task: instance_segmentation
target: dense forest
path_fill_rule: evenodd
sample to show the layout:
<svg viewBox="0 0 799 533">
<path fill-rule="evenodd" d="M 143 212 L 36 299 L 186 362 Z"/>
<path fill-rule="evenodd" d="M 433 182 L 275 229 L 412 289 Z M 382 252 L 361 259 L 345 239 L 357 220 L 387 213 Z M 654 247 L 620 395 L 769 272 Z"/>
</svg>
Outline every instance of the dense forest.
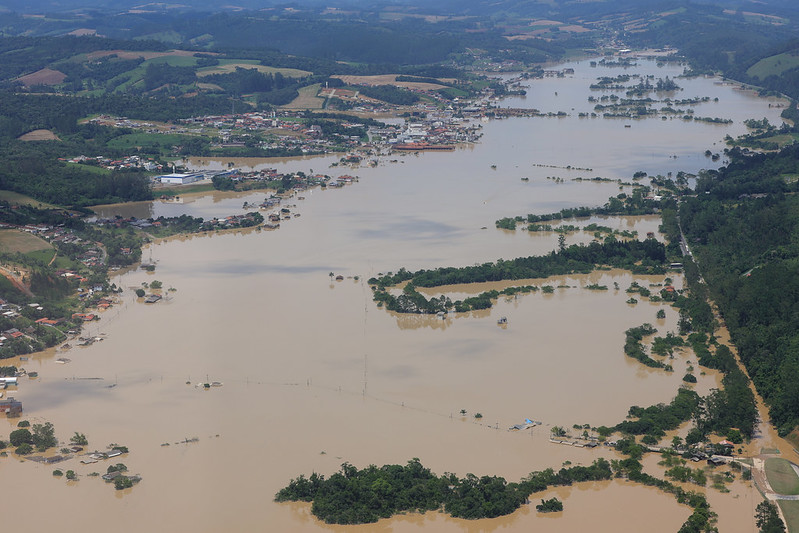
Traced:
<svg viewBox="0 0 799 533">
<path fill-rule="evenodd" d="M 493 476 L 478 477 L 472 474 L 460 479 L 452 473 L 437 476 L 415 459 L 404 465 L 385 465 L 379 468 L 373 465 L 360 470 L 345 462 L 340 471 L 327 478 L 314 472 L 309 478 L 299 476 L 278 492 L 275 498 L 277 502 L 292 501 L 313 502 L 312 513 L 328 524 L 354 524 L 371 523 L 398 513 L 409 511 L 422 512 L 441 508 L 454 517 L 469 519 L 490 518 L 510 514 L 524 504 L 531 493 L 545 491 L 548 487 L 569 485 L 578 482 L 610 479 L 613 475 L 608 461 L 600 458 L 590 466 L 574 466 L 556 471 L 550 469 L 533 473 L 518 483 L 507 482 L 504 478 Z"/>
<path fill-rule="evenodd" d="M 726 167 L 701 177 L 696 188 L 698 195 L 682 200 L 679 211 L 682 226 L 712 297 L 716 301 L 749 374 L 769 407 L 772 420 L 784 436 L 799 424 L 799 332 L 799 225 L 799 199 L 795 194 L 797 183 L 794 177 L 799 173 L 799 147 L 794 145 L 779 152 L 745 157 L 736 150 L 729 151 L 733 161 Z"/>
</svg>

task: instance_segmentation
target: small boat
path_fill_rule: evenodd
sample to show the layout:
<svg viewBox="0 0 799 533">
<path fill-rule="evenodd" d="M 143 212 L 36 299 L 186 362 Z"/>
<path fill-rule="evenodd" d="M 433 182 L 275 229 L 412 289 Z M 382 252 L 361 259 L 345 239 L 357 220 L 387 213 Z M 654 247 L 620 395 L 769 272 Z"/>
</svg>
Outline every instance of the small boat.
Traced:
<svg viewBox="0 0 799 533">
<path fill-rule="evenodd" d="M 507 317 L 503 316 L 497 320 L 497 324 L 500 325 L 507 325 Z"/>
</svg>

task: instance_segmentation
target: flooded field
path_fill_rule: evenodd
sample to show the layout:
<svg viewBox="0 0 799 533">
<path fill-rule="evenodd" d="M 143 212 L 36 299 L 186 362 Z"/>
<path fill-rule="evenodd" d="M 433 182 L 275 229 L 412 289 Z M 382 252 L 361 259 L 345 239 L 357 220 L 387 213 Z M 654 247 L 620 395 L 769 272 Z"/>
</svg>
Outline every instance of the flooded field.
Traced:
<svg viewBox="0 0 799 533">
<path fill-rule="evenodd" d="M 131 448 L 122 461 L 144 481 L 119 493 L 89 473 L 104 473 L 107 464 L 82 465 L 75 458 L 57 467 L 76 470 L 80 480 L 71 483 L 52 476 L 53 466 L 1 458 L 0 475 L 15 511 L 5 522 L 18 530 L 96 531 L 104 522 L 119 530 L 406 532 L 419 530 L 475 532 L 512 531 L 676 531 L 691 511 L 663 493 L 621 481 L 580 485 L 533 496 L 533 501 L 555 494 L 564 501 L 564 512 L 542 517 L 530 505 L 507 517 L 469 522 L 434 513 L 401 516 L 368 526 L 332 527 L 315 521 L 307 504 L 274 504 L 274 493 L 299 474 L 334 473 L 345 460 L 355 465 L 403 463 L 415 456 L 436 473 L 499 475 L 515 482 L 532 471 L 618 456 L 604 446 L 593 450 L 549 443 L 551 426 L 611 425 L 623 420 L 629 407 L 671 401 L 693 354 L 677 353 L 672 373 L 647 368 L 623 355 L 624 330 L 650 322 L 663 334 L 676 330 L 677 312 L 661 303 L 626 304 L 630 283 L 661 285 L 665 277 L 636 277 L 618 270 L 528 282 L 557 287 L 552 295 L 539 292 L 499 301 L 491 310 L 441 318 L 392 314 L 375 306 L 366 280 L 380 272 L 463 265 L 549 252 L 557 246 L 557 234 L 500 231 L 493 226 L 496 218 L 600 204 L 620 192 L 618 184 L 570 181 L 576 176 L 630 179 L 637 169 L 654 174 L 710 168 L 704 149 L 720 150 L 723 135 L 742 133 L 741 116 L 778 120 L 779 111 L 763 100 L 704 79 L 679 81 L 686 99 L 693 94 L 720 98 L 711 111 L 696 114 L 735 118 L 730 126 L 655 120 L 635 121 L 631 129 L 612 119 L 510 119 L 485 123 L 482 142 L 469 149 L 384 160 L 375 168 L 329 168 L 336 157 L 251 163 L 291 170 L 357 174 L 361 181 L 338 190 L 314 190 L 288 201 L 303 216 L 285 222 L 278 231 L 247 231 L 173 239 L 150 246 L 143 256 L 157 264 L 155 272 L 132 271 L 112 280 L 125 289 L 120 302 L 88 330 L 104 340 L 87 347 L 37 355 L 22 365 L 40 378 L 22 381 L 17 392 L 31 421 L 51 421 L 63 442 L 76 431 L 87 434 L 92 450 L 114 442 Z M 216 194 L 168 202 L 100 208 L 102 216 L 224 216 L 242 212 L 242 202 L 264 198 L 260 192 L 246 195 Z M 553 110 L 587 107 L 589 78 L 620 70 L 589 68 L 587 62 L 575 65 L 575 77 L 532 81 L 528 97 L 501 104 Z M 714 493 L 710 500 L 726 531 L 753 531 L 755 522 L 747 507 L 759 497 L 752 485 L 738 480 L 729 494 Z M 604 225 L 646 233 L 658 229 L 655 217 L 593 220 Z M 153 306 L 137 302 L 132 290 L 156 279 L 163 282 L 165 299 Z M 468 295 L 502 284 L 434 288 L 428 294 Z M 719 385 L 718 375 L 708 370 L 694 386 L 701 395 Z M 648 63 L 632 69 L 673 76 L 682 70 Z M 543 423 L 523 433 L 506 430 L 528 417 Z M 567 243 L 585 242 L 592 237 L 582 232 L 567 236 Z M 16 420 L 0 420 L 3 434 L 15 429 Z M 212 381 L 223 383 L 206 391 L 196 384 Z M 605 292 L 586 289 L 589 284 L 606 285 Z M 55 357 L 69 357 L 69 364 L 56 364 Z M 592 171 L 565 170 L 569 164 Z"/>
</svg>

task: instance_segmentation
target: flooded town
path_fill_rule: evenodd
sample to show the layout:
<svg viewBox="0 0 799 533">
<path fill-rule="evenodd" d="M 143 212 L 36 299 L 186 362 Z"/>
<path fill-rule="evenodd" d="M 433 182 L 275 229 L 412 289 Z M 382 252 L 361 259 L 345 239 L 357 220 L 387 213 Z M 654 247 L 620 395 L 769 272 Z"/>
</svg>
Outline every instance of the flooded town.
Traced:
<svg viewBox="0 0 799 533">
<path fill-rule="evenodd" d="M 662 336 L 679 331 L 680 313 L 666 300 L 647 295 L 684 291 L 681 263 L 662 274 L 638 274 L 614 268 L 535 279 L 490 281 L 417 289 L 426 296 L 458 300 L 525 284 L 536 289 L 498 297 L 491 308 L 431 315 L 392 312 L 376 303 L 368 280 L 393 271 L 477 266 L 498 260 L 550 254 L 560 246 L 589 243 L 606 234 L 665 242 L 660 215 L 595 216 L 553 223 L 539 232 L 497 228 L 497 220 L 529 213 L 541 215 L 581 206 L 598 207 L 621 194 L 632 196 L 645 177 L 695 175 L 725 163 L 724 138 L 746 134 L 745 120 L 765 118 L 778 125 L 783 103 L 711 76 L 683 77 L 684 65 L 641 56 L 623 66 L 586 59 L 553 66 L 537 78 L 501 73 L 514 92 L 501 98 L 490 94 L 442 109 L 402 110 L 410 116 L 379 114 L 380 125 L 346 123 L 333 133 L 297 122 L 298 110 L 196 117 L 172 127 L 201 135 L 213 130 L 214 143 L 245 147 L 252 132 L 263 134 L 262 147 L 290 150 L 291 156 L 266 158 L 193 156 L 179 159 L 178 169 L 163 166 L 154 193 L 176 186 L 154 201 L 94 206 L 90 226 L 151 232 L 138 260 L 110 274 L 115 292 L 99 297 L 92 286 L 79 297 L 93 301 L 92 313 L 74 317 L 81 331 L 49 349 L 5 360 L 25 373 L 4 379 L 0 407 L 35 423 L 51 422 L 61 435 L 86 434 L 90 444 L 60 455 L 57 467 L 78 476 L 66 485 L 54 477 L 52 464 L 10 456 L 0 458 L 0 476 L 14 497 L 12 527 L 84 532 L 107 522 L 120 531 L 174 529 L 200 531 L 487 532 L 517 530 L 576 532 L 602 530 L 676 532 L 692 511 L 668 493 L 620 478 L 549 488 L 531 500 L 560 499 L 565 511 L 544 515 L 529 504 L 504 517 L 466 520 L 435 511 L 402 514 L 370 525 L 327 525 L 311 515 L 311 503 L 275 503 L 275 494 L 300 474 L 334 474 L 344 462 L 357 466 L 403 464 L 416 457 L 436 474 L 500 476 L 515 483 L 534 471 L 623 458 L 596 430 L 626 420 L 630 407 L 669 404 L 683 386 L 704 396 L 721 386 L 721 372 L 702 367 L 690 346 L 679 347 L 667 358 L 671 371 L 649 367 L 625 355 L 625 331 L 647 322 Z M 700 448 L 691 466 L 702 466 L 712 481 L 702 488 L 686 481 L 675 484 L 704 492 L 722 531 L 756 531 L 754 509 L 763 498 L 751 478 L 712 448 Z M 668 79 L 680 84 L 679 99 L 651 104 L 661 110 L 630 115 L 620 102 L 626 89 L 595 88 L 598 79 L 615 79 L 628 75 L 625 87 Z M 764 421 L 750 444 L 714 443 L 736 458 L 748 458 L 770 448 L 795 459 L 795 453 Z M 83 247 L 82 261 L 103 263 L 105 250 L 56 226 L 36 225 L 25 232 Z M 121 454 L 137 486 L 117 492 L 90 475 L 118 461 Z M 105 116 L 95 121 L 174 134 L 158 125 Z M 687 438 L 685 423 L 652 446 L 659 451 Z M 230 179 L 230 190 L 180 190 L 217 179 Z M 663 477 L 660 453 L 643 456 L 645 471 Z M 99 159 L 91 165 L 158 165 L 158 161 Z M 594 109 L 609 94 L 621 94 L 608 117 Z M 192 230 L 160 235 L 158 229 L 181 218 Z M 0 420 L 7 433 L 16 430 L 19 416 Z M 25 310 L 7 303 L 0 310 L 10 318 Z M 0 340 L 38 333 L 8 329 Z M 72 164 L 87 164 L 77 153 Z"/>
</svg>

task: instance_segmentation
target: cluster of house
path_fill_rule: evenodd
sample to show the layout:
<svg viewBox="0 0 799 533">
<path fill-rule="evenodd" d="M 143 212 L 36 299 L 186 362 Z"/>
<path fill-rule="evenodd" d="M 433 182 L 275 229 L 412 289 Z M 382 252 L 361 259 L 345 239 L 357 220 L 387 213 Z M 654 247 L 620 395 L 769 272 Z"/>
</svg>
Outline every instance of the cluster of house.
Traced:
<svg viewBox="0 0 799 533">
<path fill-rule="evenodd" d="M 233 215 L 223 218 L 214 218 L 206 221 L 202 224 L 204 229 L 228 229 L 256 225 L 263 221 L 263 217 L 259 214 L 255 213 L 246 213 L 248 214 L 237 215 Z"/>
<path fill-rule="evenodd" d="M 272 136 L 271 140 L 262 142 L 259 147 L 269 149 L 299 149 L 304 153 L 329 151 L 333 148 L 342 145 L 359 145 L 360 137 L 345 137 L 335 134 L 325 139 L 322 129 L 317 125 L 307 125 L 297 119 L 302 113 L 298 111 L 283 111 L 279 112 L 255 112 L 239 114 L 201 116 L 180 121 L 195 128 L 188 128 L 188 133 L 200 134 L 204 132 L 204 128 L 216 130 L 219 138 L 214 147 L 242 147 L 246 145 L 241 138 L 241 133 L 258 132 L 267 132 Z M 359 127 L 359 124 L 345 124 L 344 127 Z"/>
<path fill-rule="evenodd" d="M 33 225 L 19 226 L 5 223 L 1 223 L 0 227 L 15 228 L 32 233 L 46 240 L 51 243 L 73 244 L 81 247 L 84 251 L 75 258 L 77 260 L 88 267 L 104 266 L 103 258 L 104 254 L 96 242 L 85 240 L 79 237 L 71 229 L 61 226 Z M 72 272 L 64 277 L 70 277 L 78 274 L 71 271 L 62 271 L 64 272 Z M 81 281 L 85 281 L 85 278 L 77 278 Z"/>
<path fill-rule="evenodd" d="M 433 145 L 451 145 L 459 143 L 469 143 L 477 141 L 480 136 L 480 126 L 472 124 L 454 116 L 451 112 L 446 111 L 427 116 L 428 118 L 407 123 L 404 128 L 376 128 L 370 129 L 370 135 L 391 147 L 408 143 L 417 143 L 424 142 Z"/>
<path fill-rule="evenodd" d="M 108 126 L 112 126 L 120 128 L 130 128 L 134 129 L 145 128 L 155 128 L 154 124 L 147 122 L 132 121 L 126 117 L 116 117 L 102 114 L 104 115 L 99 115 L 89 120 L 89 123 Z"/>
<path fill-rule="evenodd" d="M 134 217 L 119 217 L 108 218 L 96 218 L 93 223 L 99 226 L 113 227 L 116 228 L 132 227 L 140 229 L 152 227 L 159 227 L 163 225 L 162 222 L 148 219 L 141 219 Z M 121 251 L 125 254 L 125 248 Z"/>
<path fill-rule="evenodd" d="M 82 155 L 72 158 L 59 158 L 60 161 L 64 161 L 68 163 L 83 164 L 102 167 L 111 170 L 134 169 L 140 169 L 146 171 L 157 171 L 162 169 L 163 165 L 159 163 L 152 158 L 141 157 L 137 155 L 133 155 L 118 159 L 114 159 L 103 156 L 96 156 L 90 157 Z"/>
</svg>

